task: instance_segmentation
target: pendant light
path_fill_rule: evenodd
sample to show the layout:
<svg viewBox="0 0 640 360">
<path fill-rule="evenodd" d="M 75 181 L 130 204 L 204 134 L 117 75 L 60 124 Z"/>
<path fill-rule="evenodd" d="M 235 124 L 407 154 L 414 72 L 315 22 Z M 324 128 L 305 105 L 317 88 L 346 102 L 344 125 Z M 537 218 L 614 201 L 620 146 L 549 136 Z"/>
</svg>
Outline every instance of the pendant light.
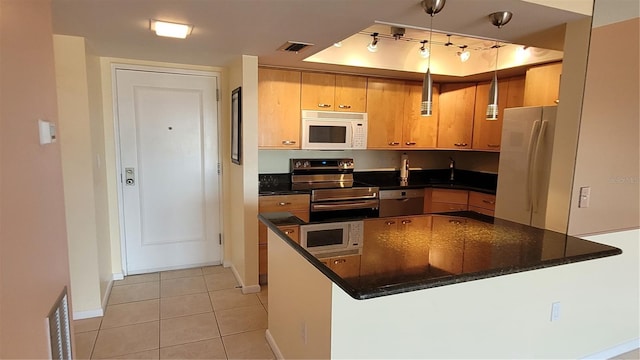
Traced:
<svg viewBox="0 0 640 360">
<path fill-rule="evenodd" d="M 428 67 L 424 77 L 422 90 L 421 111 L 421 116 L 432 116 L 432 95 L 433 97 L 432 88 L 433 84 L 430 71 L 430 64 L 432 56 L 429 56 L 428 61 Z M 442 10 L 447 0 L 422 0 L 422 6 L 425 12 L 430 15 L 430 32 L 428 44 L 429 44 L 429 54 L 432 54 L 431 50 L 433 26 L 433 16 Z"/>
<path fill-rule="evenodd" d="M 499 45 L 496 40 L 496 44 L 492 47 L 496 48 L 496 58 L 493 78 L 490 86 L 487 110 L 486 113 L 486 120 L 498 120 L 498 82 L 497 77 L 498 59 Z M 508 11 L 503 11 L 490 14 L 489 17 L 492 24 L 500 28 L 508 23 L 512 17 L 512 13 Z"/>
</svg>

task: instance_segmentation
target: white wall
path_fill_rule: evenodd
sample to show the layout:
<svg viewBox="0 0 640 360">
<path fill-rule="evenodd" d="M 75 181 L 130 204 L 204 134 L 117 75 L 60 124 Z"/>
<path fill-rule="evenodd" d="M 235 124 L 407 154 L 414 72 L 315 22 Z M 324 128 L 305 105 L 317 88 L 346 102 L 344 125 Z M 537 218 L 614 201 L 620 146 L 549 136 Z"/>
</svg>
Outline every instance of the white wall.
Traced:
<svg viewBox="0 0 640 360">
<path fill-rule="evenodd" d="M 353 158 L 356 166 L 355 171 L 392 170 L 399 170 L 401 156 L 404 151 L 369 150 L 321 151 L 301 150 L 259 150 L 259 170 L 260 174 L 269 173 L 286 173 L 290 171 L 289 158 Z M 447 169 L 449 162 L 449 157 L 453 157 L 456 162 L 456 168 L 460 169 L 493 173 L 497 173 L 499 154 L 497 153 L 466 151 L 446 151 L 435 150 L 431 151 L 405 151 L 409 156 L 410 165 L 411 169 Z"/>
<path fill-rule="evenodd" d="M 350 297 L 334 284 L 333 289 L 331 358 L 337 358 L 539 358 L 580 358 L 620 345 L 613 354 L 624 353 L 639 345 L 639 277 L 637 266 L 639 260 L 638 231 L 628 231 L 592 237 L 591 240 L 619 247 L 625 251 L 622 255 L 429 289 L 359 301 Z M 549 321 L 552 302 L 561 302 L 561 318 L 554 322 Z"/>
</svg>

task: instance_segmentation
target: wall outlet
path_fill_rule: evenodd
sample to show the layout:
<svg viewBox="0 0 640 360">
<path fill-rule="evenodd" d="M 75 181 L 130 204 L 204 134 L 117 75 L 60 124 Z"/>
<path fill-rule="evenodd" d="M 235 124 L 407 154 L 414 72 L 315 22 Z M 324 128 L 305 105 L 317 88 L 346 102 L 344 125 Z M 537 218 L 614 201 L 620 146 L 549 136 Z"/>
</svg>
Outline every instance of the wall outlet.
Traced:
<svg viewBox="0 0 640 360">
<path fill-rule="evenodd" d="M 307 325 L 306 321 L 304 321 L 301 323 L 300 330 L 300 336 L 302 341 L 306 346 L 307 342 Z"/>
<path fill-rule="evenodd" d="M 560 302 L 556 302 L 552 303 L 551 311 L 551 315 L 550 320 L 552 322 L 556 321 L 560 319 L 560 311 L 561 305 L 560 307 Z"/>
</svg>

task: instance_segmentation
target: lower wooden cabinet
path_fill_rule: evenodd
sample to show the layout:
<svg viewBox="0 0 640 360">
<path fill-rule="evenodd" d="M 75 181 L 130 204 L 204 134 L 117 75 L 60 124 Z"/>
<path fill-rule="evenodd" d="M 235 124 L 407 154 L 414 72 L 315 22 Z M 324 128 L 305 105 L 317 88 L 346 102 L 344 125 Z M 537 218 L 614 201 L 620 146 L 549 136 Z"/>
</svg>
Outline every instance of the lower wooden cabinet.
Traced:
<svg viewBox="0 0 640 360">
<path fill-rule="evenodd" d="M 468 201 L 469 191 L 465 190 L 449 189 L 443 189 L 433 188 L 431 191 L 431 196 L 425 198 L 425 213 L 438 213 L 445 212 L 466 211 L 468 208 Z M 430 201 L 427 203 L 427 198 Z"/>
<path fill-rule="evenodd" d="M 263 285 L 267 283 L 268 265 L 268 252 L 267 233 L 267 229 L 264 224 L 260 223 L 259 230 L 259 283 Z M 290 225 L 288 226 L 284 226 L 278 227 L 279 229 L 291 238 L 294 242 L 299 243 L 299 225 Z"/>
<path fill-rule="evenodd" d="M 352 255 L 348 256 L 332 257 L 328 258 L 320 259 L 320 261 L 341 277 L 344 278 L 356 277 L 360 275 L 361 255 Z"/>
<path fill-rule="evenodd" d="M 477 212 L 485 215 L 494 216 L 496 196 L 495 195 L 476 192 L 469 192 L 469 210 Z"/>
</svg>

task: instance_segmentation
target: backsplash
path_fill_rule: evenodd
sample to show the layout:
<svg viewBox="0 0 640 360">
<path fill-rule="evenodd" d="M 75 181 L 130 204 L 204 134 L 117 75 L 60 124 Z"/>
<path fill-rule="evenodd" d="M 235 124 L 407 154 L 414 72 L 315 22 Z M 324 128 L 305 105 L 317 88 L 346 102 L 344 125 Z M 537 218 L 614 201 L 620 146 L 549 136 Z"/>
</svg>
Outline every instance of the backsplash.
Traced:
<svg viewBox="0 0 640 360">
<path fill-rule="evenodd" d="M 258 155 L 259 161 L 258 168 L 260 174 L 266 174 L 289 173 L 289 158 L 353 158 L 355 163 L 355 171 L 383 171 L 398 170 L 401 160 L 402 151 L 380 150 L 355 150 L 333 151 L 291 150 L 260 150 Z M 420 150 L 406 151 L 409 156 L 410 169 L 441 169 L 448 168 L 450 156 L 455 160 L 457 169 L 482 172 L 497 173 L 498 169 L 499 153 L 466 151 Z"/>
</svg>

